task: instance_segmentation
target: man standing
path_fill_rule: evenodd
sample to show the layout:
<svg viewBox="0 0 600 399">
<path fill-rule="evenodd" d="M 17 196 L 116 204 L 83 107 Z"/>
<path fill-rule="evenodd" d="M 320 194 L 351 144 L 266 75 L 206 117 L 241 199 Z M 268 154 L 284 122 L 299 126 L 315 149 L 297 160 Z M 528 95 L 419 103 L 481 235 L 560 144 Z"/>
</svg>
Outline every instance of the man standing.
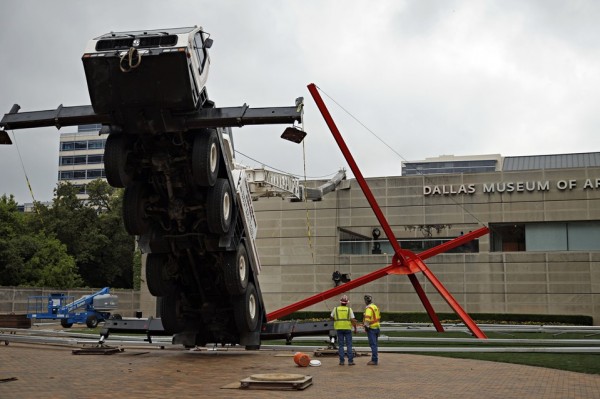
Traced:
<svg viewBox="0 0 600 399">
<path fill-rule="evenodd" d="M 380 312 L 377 306 L 373 303 L 371 295 L 367 294 L 364 297 L 366 308 L 365 308 L 363 324 L 368 338 L 369 345 L 371 349 L 371 360 L 366 365 L 378 365 L 378 338 L 380 334 Z"/>
<path fill-rule="evenodd" d="M 352 309 L 348 305 L 349 301 L 347 296 L 343 295 L 340 299 L 340 306 L 335 307 L 332 312 L 330 317 L 334 322 L 334 328 L 337 332 L 339 359 L 339 365 L 343 366 L 345 361 L 344 352 L 344 346 L 346 346 L 348 357 L 348 365 L 352 366 L 355 364 L 353 360 L 352 335 L 352 327 L 356 333 L 357 323 Z"/>
</svg>

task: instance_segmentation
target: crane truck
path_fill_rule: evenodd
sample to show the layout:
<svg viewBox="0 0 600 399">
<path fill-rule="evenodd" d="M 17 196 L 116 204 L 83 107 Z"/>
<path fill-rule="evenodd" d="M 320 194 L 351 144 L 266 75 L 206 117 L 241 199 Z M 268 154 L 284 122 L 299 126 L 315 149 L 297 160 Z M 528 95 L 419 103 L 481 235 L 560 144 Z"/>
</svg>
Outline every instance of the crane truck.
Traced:
<svg viewBox="0 0 600 399">
<path fill-rule="evenodd" d="M 107 135 L 104 153 L 105 172 L 108 183 L 114 187 L 124 188 L 123 205 L 123 220 L 126 231 L 137 238 L 140 249 L 146 254 L 146 280 L 150 293 L 158 298 L 159 310 L 164 330 L 174 335 L 173 342 L 188 347 L 213 343 L 242 345 L 249 349 L 259 349 L 261 328 L 267 319 L 258 277 L 260 265 L 255 246 L 256 223 L 244 174 L 236 171 L 231 127 L 267 124 L 291 124 L 281 137 L 299 143 L 306 135 L 294 125 L 302 119 L 303 101 L 299 97 L 291 107 L 251 108 L 247 105 L 218 108 L 208 97 L 206 85 L 210 64 L 209 50 L 214 42 L 203 28 L 195 26 L 185 28 L 111 32 L 88 41 L 82 57 L 91 105 L 67 107 L 60 106 L 53 110 L 21 112 L 16 103 L 0 122 L 0 143 L 11 144 L 6 130 L 53 126 L 58 128 L 83 124 L 102 124 L 100 134 Z"/>
</svg>

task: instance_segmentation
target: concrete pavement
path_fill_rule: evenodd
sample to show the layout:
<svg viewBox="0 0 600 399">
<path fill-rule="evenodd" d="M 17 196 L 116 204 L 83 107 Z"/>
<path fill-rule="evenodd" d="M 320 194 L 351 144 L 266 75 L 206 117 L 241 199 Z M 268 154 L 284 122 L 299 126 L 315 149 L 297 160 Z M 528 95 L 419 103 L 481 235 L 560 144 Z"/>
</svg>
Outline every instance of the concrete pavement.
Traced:
<svg viewBox="0 0 600 399">
<path fill-rule="evenodd" d="M 0 381 L 0 399 L 57 398 L 196 398 L 200 397 L 221 398 L 425 398 L 489 399 L 526 398 L 564 399 L 569 398 L 600 398 L 600 376 L 518 365 L 482 361 L 402 354 L 380 353 L 380 366 L 366 366 L 369 356 L 356 357 L 357 366 L 338 366 L 337 357 L 319 357 L 321 367 L 298 367 L 293 360 L 293 352 L 265 350 L 257 351 L 232 350 L 224 351 L 192 351 L 184 349 L 168 349 L 126 348 L 124 352 L 111 355 L 73 355 L 71 347 L 11 343 L 0 347 Z M 254 374 L 266 374 L 287 373 L 312 375 L 313 385 L 301 391 L 257 390 L 227 388 Z"/>
</svg>

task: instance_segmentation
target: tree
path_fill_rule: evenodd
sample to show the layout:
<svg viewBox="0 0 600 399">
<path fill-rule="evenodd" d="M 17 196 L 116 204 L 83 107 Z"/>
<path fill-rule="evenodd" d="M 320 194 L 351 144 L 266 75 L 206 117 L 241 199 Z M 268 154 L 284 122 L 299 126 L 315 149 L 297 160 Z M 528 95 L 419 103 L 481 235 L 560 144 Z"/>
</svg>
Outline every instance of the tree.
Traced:
<svg viewBox="0 0 600 399">
<path fill-rule="evenodd" d="M 134 260 L 135 239 L 128 235 L 124 228 L 121 216 L 123 190 L 113 189 L 105 181 L 97 180 L 88 184 L 89 201 L 82 201 L 77 197 L 78 188 L 68 183 L 59 183 L 55 189 L 55 196 L 51 206 L 35 203 L 36 212 L 25 214 L 19 212 L 13 197 L 0 196 L 0 285 L 42 285 L 60 288 L 71 288 L 72 284 L 94 287 L 132 288 L 134 284 L 134 269 L 138 280 L 140 265 Z"/>
<path fill-rule="evenodd" d="M 42 233 L 35 235 L 27 235 L 22 237 L 24 245 L 21 248 L 27 249 L 21 254 L 23 258 L 23 272 L 21 278 L 21 285 L 50 287 L 53 288 L 64 289 L 80 287 L 83 281 L 77 272 L 76 264 L 73 258 L 67 253 L 65 245 L 56 239 L 47 237 Z"/>
<path fill-rule="evenodd" d="M 28 228 L 27 224 L 28 216 L 18 211 L 17 205 L 12 196 L 3 195 L 0 199 L 0 285 L 15 285 L 46 286 L 58 288 L 71 288 L 79 286 L 82 282 L 81 278 L 77 272 L 74 260 L 66 251 L 66 247 L 53 237 L 49 237 L 42 231 L 36 232 Z"/>
<path fill-rule="evenodd" d="M 111 187 L 104 181 L 99 179 L 88 184 L 87 189 L 89 197 L 87 205 L 96 209 L 98 216 L 98 227 L 100 234 L 101 242 L 99 242 L 101 255 L 100 262 L 100 270 L 97 271 L 96 275 L 108 282 L 113 286 L 123 288 L 130 288 L 134 286 L 135 261 L 134 257 L 135 245 L 134 238 L 125 231 L 122 219 L 122 204 L 123 190 Z"/>
</svg>

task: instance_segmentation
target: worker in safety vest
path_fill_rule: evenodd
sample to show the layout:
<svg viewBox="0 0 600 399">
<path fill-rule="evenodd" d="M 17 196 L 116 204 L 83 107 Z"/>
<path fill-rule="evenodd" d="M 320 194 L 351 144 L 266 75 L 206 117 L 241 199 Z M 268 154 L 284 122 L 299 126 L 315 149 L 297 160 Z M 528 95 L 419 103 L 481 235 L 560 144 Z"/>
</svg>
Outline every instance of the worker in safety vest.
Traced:
<svg viewBox="0 0 600 399">
<path fill-rule="evenodd" d="M 334 308 L 331 313 L 331 319 L 334 320 L 334 328 L 337 334 L 339 358 L 339 365 L 344 365 L 345 357 L 344 346 L 346 346 L 348 359 L 348 365 L 351 366 L 355 364 L 353 360 L 354 355 L 352 345 L 352 331 L 353 327 L 356 334 L 357 322 L 352 309 L 348 306 L 349 300 L 347 296 L 343 295 L 340 299 L 340 305 Z"/>
<path fill-rule="evenodd" d="M 369 345 L 371 349 L 371 360 L 366 365 L 378 365 L 378 338 L 380 334 L 380 312 L 377 306 L 373 302 L 371 295 L 368 294 L 364 296 L 364 300 L 366 307 L 364 313 L 363 325 L 367 334 Z"/>
</svg>

